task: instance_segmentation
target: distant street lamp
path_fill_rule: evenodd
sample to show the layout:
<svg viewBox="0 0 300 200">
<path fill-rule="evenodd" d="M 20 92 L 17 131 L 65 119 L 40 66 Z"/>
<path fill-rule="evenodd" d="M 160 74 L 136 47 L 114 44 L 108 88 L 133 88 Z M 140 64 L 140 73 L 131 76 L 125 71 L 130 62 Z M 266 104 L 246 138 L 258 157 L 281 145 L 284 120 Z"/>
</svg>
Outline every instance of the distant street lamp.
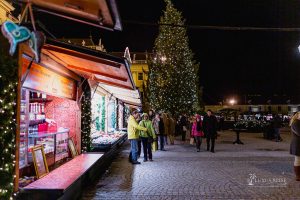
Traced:
<svg viewBox="0 0 300 200">
<path fill-rule="evenodd" d="M 236 100 L 234 99 L 230 99 L 229 102 L 230 105 L 232 105 L 236 104 Z"/>
</svg>

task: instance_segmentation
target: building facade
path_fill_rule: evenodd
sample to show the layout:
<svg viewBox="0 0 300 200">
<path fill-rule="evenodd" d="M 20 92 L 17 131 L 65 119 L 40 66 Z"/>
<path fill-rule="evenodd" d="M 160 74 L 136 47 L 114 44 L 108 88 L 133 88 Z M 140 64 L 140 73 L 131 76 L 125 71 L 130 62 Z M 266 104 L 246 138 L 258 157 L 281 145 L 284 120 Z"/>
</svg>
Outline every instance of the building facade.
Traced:
<svg viewBox="0 0 300 200">
<path fill-rule="evenodd" d="M 148 60 L 150 55 L 151 57 L 151 54 L 146 52 L 133 52 L 129 53 L 129 49 L 127 47 L 124 54 L 124 52 L 114 52 L 112 53 L 113 55 L 122 56 L 126 57 L 129 62 L 130 62 L 131 66 L 132 67 L 130 67 L 134 82 L 137 88 L 140 92 L 141 98 L 142 98 L 143 110 L 147 111 L 150 107 L 148 96 L 149 92 L 148 91 L 148 83 L 149 69 Z"/>
<path fill-rule="evenodd" d="M 240 113 L 247 112 L 257 113 L 262 112 L 276 114 L 292 115 L 294 113 L 300 111 L 300 104 L 278 104 L 274 105 L 267 104 L 263 104 L 259 105 L 207 105 L 205 106 L 205 110 L 211 109 L 213 112 L 217 112 L 223 109 L 228 109 L 226 108 L 238 110 Z"/>
<path fill-rule="evenodd" d="M 0 0 L 0 25 L 4 22 L 8 20 L 15 22 L 19 21 L 10 13 L 15 9 L 8 1 L 2 0 Z"/>
</svg>

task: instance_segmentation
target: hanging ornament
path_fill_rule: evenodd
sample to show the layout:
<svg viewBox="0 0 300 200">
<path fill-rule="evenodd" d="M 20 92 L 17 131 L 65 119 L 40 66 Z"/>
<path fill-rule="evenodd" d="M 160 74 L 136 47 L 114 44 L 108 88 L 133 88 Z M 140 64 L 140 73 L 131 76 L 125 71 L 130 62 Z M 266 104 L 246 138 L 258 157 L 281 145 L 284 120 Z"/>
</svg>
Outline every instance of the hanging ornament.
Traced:
<svg viewBox="0 0 300 200">
<path fill-rule="evenodd" d="M 8 39 L 10 44 L 10 48 L 9 52 L 11 56 L 15 53 L 16 49 L 18 44 L 27 41 L 31 36 L 30 31 L 25 27 L 16 25 L 16 24 L 10 21 L 5 21 L 2 25 L 1 30 L 4 36 Z"/>
<path fill-rule="evenodd" d="M 29 41 L 29 45 L 35 56 L 35 60 L 36 62 L 40 62 L 40 58 L 41 50 L 45 42 L 45 36 L 42 32 L 38 31 L 33 31 L 31 34 L 30 40 Z"/>
</svg>

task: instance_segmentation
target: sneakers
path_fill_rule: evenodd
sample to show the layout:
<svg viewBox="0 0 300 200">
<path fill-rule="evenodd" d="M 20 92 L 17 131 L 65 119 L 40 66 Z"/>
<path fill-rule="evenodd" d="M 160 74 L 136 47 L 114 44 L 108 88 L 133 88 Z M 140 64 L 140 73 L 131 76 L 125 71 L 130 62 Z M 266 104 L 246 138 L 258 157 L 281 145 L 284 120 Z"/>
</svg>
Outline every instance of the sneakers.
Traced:
<svg viewBox="0 0 300 200">
<path fill-rule="evenodd" d="M 215 151 L 213 150 L 210 151 L 213 153 L 215 153 Z"/>
<path fill-rule="evenodd" d="M 197 149 L 197 152 L 200 152 L 200 149 Z"/>
<path fill-rule="evenodd" d="M 136 161 L 132 161 L 132 164 L 135 164 L 133 165 L 138 164 L 142 164 L 140 162 Z"/>
<path fill-rule="evenodd" d="M 148 160 L 151 162 L 153 162 L 153 159 Z"/>
<path fill-rule="evenodd" d="M 144 158 L 143 162 L 147 162 L 149 160 L 145 159 Z"/>
</svg>

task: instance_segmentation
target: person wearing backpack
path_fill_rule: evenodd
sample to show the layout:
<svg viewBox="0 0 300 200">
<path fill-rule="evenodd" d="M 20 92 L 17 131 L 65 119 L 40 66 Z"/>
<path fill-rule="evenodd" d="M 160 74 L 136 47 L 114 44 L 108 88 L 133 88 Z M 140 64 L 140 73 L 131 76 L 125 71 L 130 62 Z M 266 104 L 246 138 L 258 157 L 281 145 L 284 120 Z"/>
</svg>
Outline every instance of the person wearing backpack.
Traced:
<svg viewBox="0 0 300 200">
<path fill-rule="evenodd" d="M 153 122 L 149 120 L 149 116 L 147 113 L 143 113 L 142 118 L 143 116 L 143 120 L 140 121 L 139 125 L 142 127 L 144 127 L 148 129 L 145 131 L 140 131 L 140 137 L 142 142 L 144 157 L 144 162 L 147 162 L 149 157 L 150 162 L 151 161 L 153 161 L 152 156 L 152 144 L 156 138 L 156 136 L 152 123 Z"/>
<path fill-rule="evenodd" d="M 196 113 L 196 118 L 193 123 L 192 128 L 192 133 L 191 135 L 195 138 L 196 144 L 197 152 L 200 152 L 201 142 L 202 144 L 202 138 L 204 135 L 202 127 L 202 123 L 201 116 L 197 114 Z"/>
</svg>

